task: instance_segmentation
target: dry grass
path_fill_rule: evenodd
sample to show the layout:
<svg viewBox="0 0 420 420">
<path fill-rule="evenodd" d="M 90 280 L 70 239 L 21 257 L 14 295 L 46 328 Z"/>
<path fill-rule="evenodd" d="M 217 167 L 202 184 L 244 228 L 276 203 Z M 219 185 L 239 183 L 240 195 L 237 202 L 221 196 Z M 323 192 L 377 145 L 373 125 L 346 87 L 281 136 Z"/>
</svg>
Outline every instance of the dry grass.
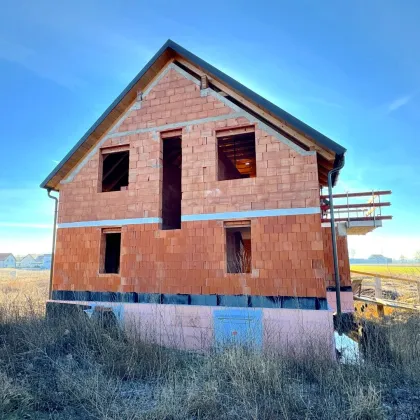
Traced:
<svg viewBox="0 0 420 420">
<path fill-rule="evenodd" d="M 352 265 L 351 270 L 375 274 L 379 277 L 382 275 L 393 277 L 395 279 L 388 279 L 382 278 L 381 282 L 384 298 L 413 305 L 414 304 L 418 305 L 420 302 L 419 290 L 416 283 L 412 282 L 404 281 L 404 279 L 416 280 L 420 281 L 420 265 Z M 374 297 L 375 291 L 375 278 L 352 273 L 352 278 L 359 278 L 363 277 L 363 281 L 362 294 Z M 376 305 L 357 302 L 355 306 L 358 312 L 363 309 L 365 318 L 376 318 L 377 314 Z M 384 307 L 385 315 L 389 316 L 403 312 L 389 307 Z"/>
<path fill-rule="evenodd" d="M 99 324 L 82 316 L 69 319 L 46 320 L 38 310 L 43 304 L 48 276 L 43 279 L 31 273 L 32 281 L 27 281 L 28 289 L 8 280 L 0 282 L 0 287 L 6 288 L 6 294 L 1 297 L 0 316 L 0 419 L 130 419 L 338 419 L 381 419 L 385 418 L 414 419 L 420 417 L 420 319 L 415 317 L 366 324 L 370 339 L 364 342 L 365 356 L 358 364 L 345 365 L 332 362 L 326 354 L 311 351 L 303 358 L 286 357 L 274 352 L 256 352 L 241 348 L 233 348 L 209 354 L 199 354 L 176 351 L 145 343 L 135 337 L 129 338 L 119 329 L 106 329 Z M 14 304 L 6 305 L 12 295 Z"/>
</svg>

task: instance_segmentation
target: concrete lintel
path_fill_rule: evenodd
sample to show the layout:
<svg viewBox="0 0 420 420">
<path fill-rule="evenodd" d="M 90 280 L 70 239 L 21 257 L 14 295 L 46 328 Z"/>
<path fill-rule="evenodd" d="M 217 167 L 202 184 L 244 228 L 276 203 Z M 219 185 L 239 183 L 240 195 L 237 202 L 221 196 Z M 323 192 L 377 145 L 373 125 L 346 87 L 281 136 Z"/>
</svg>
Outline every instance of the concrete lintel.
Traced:
<svg viewBox="0 0 420 420">
<path fill-rule="evenodd" d="M 245 211 L 229 212 L 219 213 L 199 214 L 181 215 L 181 222 L 195 221 L 216 220 L 243 219 L 259 217 L 269 217 L 278 216 L 297 215 L 316 214 L 320 213 L 320 207 L 309 207 L 307 208 L 286 208 L 278 209 L 256 210 Z"/>
<path fill-rule="evenodd" d="M 162 219 L 158 217 L 151 217 L 147 218 L 139 218 L 123 219 L 107 220 L 85 221 L 75 222 L 59 223 L 56 228 L 71 228 L 94 227 L 117 226 L 133 225 L 142 224 L 157 224 L 162 223 Z"/>
</svg>

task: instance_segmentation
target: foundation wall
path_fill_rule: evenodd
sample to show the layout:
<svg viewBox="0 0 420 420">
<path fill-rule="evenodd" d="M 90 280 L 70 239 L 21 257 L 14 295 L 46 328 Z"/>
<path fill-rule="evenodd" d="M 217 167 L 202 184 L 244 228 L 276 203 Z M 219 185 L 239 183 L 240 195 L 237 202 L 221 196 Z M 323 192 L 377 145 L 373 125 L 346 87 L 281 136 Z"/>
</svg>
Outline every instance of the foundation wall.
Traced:
<svg viewBox="0 0 420 420">
<path fill-rule="evenodd" d="M 112 309 L 119 323 L 128 331 L 145 340 L 170 347 L 189 350 L 207 351 L 216 346 L 228 344 L 246 344 L 261 348 L 274 348 L 284 351 L 304 352 L 310 350 L 325 351 L 334 356 L 333 316 L 331 311 L 324 310 L 320 311 L 310 310 L 279 309 L 223 308 L 208 306 L 161 305 L 153 304 L 127 304 L 80 302 L 68 302 L 50 301 L 48 305 L 83 305 L 91 315 L 97 306 L 107 307 Z"/>
<path fill-rule="evenodd" d="M 341 304 L 341 308 L 343 312 L 354 312 L 355 308 L 354 307 L 353 291 L 342 291 L 340 292 Z M 336 300 L 336 292 L 334 291 L 327 291 L 327 297 L 328 307 L 334 311 L 338 310 L 337 309 Z"/>
</svg>

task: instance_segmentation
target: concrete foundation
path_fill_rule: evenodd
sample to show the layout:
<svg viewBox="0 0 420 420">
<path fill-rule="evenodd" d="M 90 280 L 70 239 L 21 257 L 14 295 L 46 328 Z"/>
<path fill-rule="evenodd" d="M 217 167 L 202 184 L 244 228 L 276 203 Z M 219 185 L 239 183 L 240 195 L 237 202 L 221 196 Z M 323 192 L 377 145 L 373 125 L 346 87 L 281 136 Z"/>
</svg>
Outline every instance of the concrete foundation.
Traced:
<svg viewBox="0 0 420 420">
<path fill-rule="evenodd" d="M 354 312 L 354 307 L 353 292 L 351 291 L 341 291 L 340 294 L 342 311 L 351 313 Z M 329 308 L 333 310 L 335 312 L 337 308 L 336 303 L 336 292 L 334 291 L 327 291 L 327 300 Z"/>
<path fill-rule="evenodd" d="M 121 326 L 125 328 L 129 333 L 147 341 L 170 347 L 184 350 L 205 351 L 229 344 L 240 344 L 262 349 L 272 348 L 281 351 L 303 353 L 308 350 L 315 348 L 319 351 L 325 351 L 334 357 L 335 344 L 333 332 L 333 311 L 325 310 L 275 309 L 267 308 L 239 308 L 204 306 L 200 306 L 97 302 L 87 302 L 49 301 L 47 305 L 48 310 L 62 306 L 75 305 L 83 305 L 82 309 L 90 316 L 96 309 L 111 308 Z"/>
</svg>

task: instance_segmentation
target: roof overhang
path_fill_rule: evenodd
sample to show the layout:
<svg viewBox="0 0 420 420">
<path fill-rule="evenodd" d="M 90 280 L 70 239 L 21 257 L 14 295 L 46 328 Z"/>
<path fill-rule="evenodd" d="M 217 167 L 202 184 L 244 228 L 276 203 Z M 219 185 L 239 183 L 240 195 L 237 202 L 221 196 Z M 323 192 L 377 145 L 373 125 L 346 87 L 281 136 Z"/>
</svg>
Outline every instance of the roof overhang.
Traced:
<svg viewBox="0 0 420 420">
<path fill-rule="evenodd" d="M 246 87 L 232 78 L 169 39 L 168 40 L 94 124 L 46 178 L 40 186 L 50 190 L 59 190 L 59 184 L 82 158 L 90 151 L 136 99 L 138 91 L 143 91 L 147 87 L 169 62 L 175 62 L 184 69 L 198 78 L 204 75 L 208 78 L 210 86 L 219 91 L 223 91 L 225 96 L 235 103 L 258 117 L 288 138 L 307 150 L 315 150 L 318 155 L 318 171 L 321 185 L 327 185 L 327 179 L 328 171 L 338 166 L 346 152 L 345 148 Z M 334 184 L 338 176 L 337 172 L 333 178 Z"/>
</svg>

